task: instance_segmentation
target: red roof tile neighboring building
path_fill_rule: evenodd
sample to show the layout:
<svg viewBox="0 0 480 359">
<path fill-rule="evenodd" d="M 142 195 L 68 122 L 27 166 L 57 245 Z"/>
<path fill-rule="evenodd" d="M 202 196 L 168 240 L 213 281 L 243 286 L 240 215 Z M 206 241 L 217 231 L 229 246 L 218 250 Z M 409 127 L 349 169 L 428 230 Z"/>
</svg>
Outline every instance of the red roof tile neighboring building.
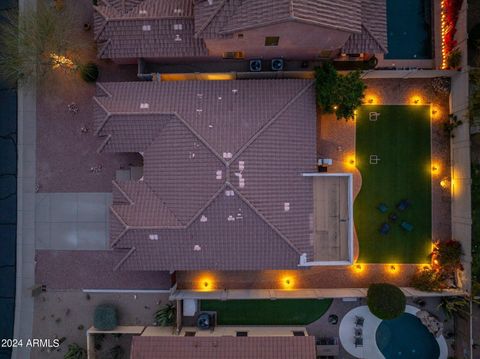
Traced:
<svg viewBox="0 0 480 359">
<path fill-rule="evenodd" d="M 130 58 L 149 57 L 159 58 L 203 56 L 207 55 L 207 50 L 203 41 L 194 37 L 193 5 L 191 0 L 99 0 L 99 5 L 95 6 L 94 19 L 95 40 L 99 43 L 98 58 L 126 59 Z"/>
<path fill-rule="evenodd" d="M 180 337 L 176 336 L 166 337 L 133 336 L 132 340 L 131 353 L 131 359 L 245 359 L 315 359 L 316 355 L 315 338 L 311 336 L 299 337 L 292 336 L 290 337 Z"/>
<path fill-rule="evenodd" d="M 98 84 L 100 96 L 95 97 L 95 121 L 98 135 L 106 137 L 101 150 L 109 152 L 141 151 L 144 157 L 144 178 L 138 182 L 114 182 L 114 203 L 111 209 L 111 243 L 114 248 L 127 249 L 128 253 L 116 267 L 131 270 L 192 270 L 196 269 L 245 270 L 296 268 L 303 253 L 312 259 L 313 251 L 312 238 L 313 188 L 311 178 L 303 177 L 302 173 L 316 171 L 316 109 L 313 82 L 306 80 L 244 80 L 240 81 L 200 81 L 117 83 Z"/>
<path fill-rule="evenodd" d="M 312 25 L 324 30 L 326 34 L 331 30 L 330 36 L 337 37 L 339 32 L 343 34 L 343 41 L 349 38 L 341 51 L 351 53 L 379 53 L 387 51 L 386 0 L 232 0 L 99 0 L 99 5 L 95 6 L 94 19 L 95 39 L 98 43 L 98 57 L 121 60 L 141 58 L 188 58 L 209 56 L 209 50 L 204 40 L 215 39 L 230 39 L 236 33 L 253 29 L 266 28 L 272 25 L 290 22 Z M 225 52 L 249 49 L 248 44 L 235 43 L 226 45 Z M 321 48 L 326 51 L 332 48 Z"/>
</svg>

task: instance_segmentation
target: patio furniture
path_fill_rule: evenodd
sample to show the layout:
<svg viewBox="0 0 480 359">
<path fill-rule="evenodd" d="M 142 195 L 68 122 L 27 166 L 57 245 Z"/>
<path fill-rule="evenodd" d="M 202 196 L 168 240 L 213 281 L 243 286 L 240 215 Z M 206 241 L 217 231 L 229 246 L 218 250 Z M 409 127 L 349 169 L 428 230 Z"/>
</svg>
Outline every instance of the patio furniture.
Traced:
<svg viewBox="0 0 480 359">
<path fill-rule="evenodd" d="M 354 343 L 356 348 L 359 347 L 363 347 L 363 338 L 361 337 L 355 337 L 355 339 Z"/>
<path fill-rule="evenodd" d="M 414 228 L 412 224 L 408 222 L 404 221 L 402 221 L 401 226 L 401 228 L 407 232 L 411 232 L 413 229 Z"/>
<path fill-rule="evenodd" d="M 398 211 L 403 211 L 407 209 L 411 206 L 411 202 L 405 199 L 403 199 L 398 203 L 396 207 Z"/>
<path fill-rule="evenodd" d="M 356 316 L 355 319 L 355 325 L 359 327 L 363 327 L 364 322 L 364 318 L 359 316 Z"/>
<path fill-rule="evenodd" d="M 390 213 L 389 217 L 388 217 L 391 222 L 396 222 L 396 221 L 398 218 L 397 214 L 395 212 L 391 212 L 393 213 Z"/>
<path fill-rule="evenodd" d="M 386 213 L 388 211 L 388 207 L 385 203 L 381 202 L 383 203 L 380 203 L 377 207 L 378 210 L 382 213 Z"/>
<path fill-rule="evenodd" d="M 354 336 L 357 337 L 362 337 L 363 331 L 362 332 L 362 327 L 358 327 L 354 328 Z"/>
<path fill-rule="evenodd" d="M 372 121 L 376 121 L 378 120 L 378 116 L 381 114 L 377 112 L 369 112 L 369 120 Z"/>
<path fill-rule="evenodd" d="M 387 235 L 389 233 L 390 229 L 390 225 L 388 223 L 384 222 L 381 226 L 379 231 L 381 235 Z"/>
</svg>

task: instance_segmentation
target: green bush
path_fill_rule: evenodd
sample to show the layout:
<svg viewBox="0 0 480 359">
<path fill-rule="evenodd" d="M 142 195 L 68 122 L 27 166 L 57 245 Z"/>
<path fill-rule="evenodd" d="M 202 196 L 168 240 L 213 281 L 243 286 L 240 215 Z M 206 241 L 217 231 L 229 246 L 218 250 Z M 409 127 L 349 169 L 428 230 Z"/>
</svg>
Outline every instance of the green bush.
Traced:
<svg viewBox="0 0 480 359">
<path fill-rule="evenodd" d="M 394 285 L 383 283 L 378 283 L 376 284 L 371 284 L 367 293 L 367 303 L 370 310 L 374 315 L 383 320 L 388 320 L 396 318 L 405 312 L 406 300 L 404 293 L 399 288 Z"/>
<path fill-rule="evenodd" d="M 112 330 L 116 328 L 118 324 L 117 311 L 115 306 L 108 304 L 104 304 L 96 307 L 94 314 L 94 327 L 99 330 L 108 331 Z"/>
<path fill-rule="evenodd" d="M 172 303 L 167 303 L 164 307 L 158 310 L 155 314 L 155 324 L 158 326 L 169 326 L 174 324 L 176 317 L 176 308 L 174 304 Z"/>
<path fill-rule="evenodd" d="M 79 70 L 81 78 L 85 81 L 88 82 L 95 82 L 99 76 L 99 72 L 98 67 L 95 63 L 91 62 L 88 63 L 83 65 L 79 65 Z"/>
<path fill-rule="evenodd" d="M 366 86 L 361 79 L 359 71 L 350 72 L 346 75 L 340 75 L 336 70 L 331 63 L 327 62 L 322 66 L 315 69 L 316 89 L 316 93 L 317 103 L 322 110 L 327 113 L 335 113 L 337 119 L 350 119 L 354 118 L 354 113 L 355 109 L 362 105 Z"/>
<path fill-rule="evenodd" d="M 68 349 L 65 355 L 64 354 L 64 359 L 85 359 L 87 358 L 87 354 L 85 349 L 81 348 L 78 344 L 75 343 L 68 345 Z"/>
<path fill-rule="evenodd" d="M 463 267 L 461 263 L 461 258 L 463 254 L 462 246 L 460 242 L 455 240 L 447 240 L 438 242 L 432 254 L 434 258 L 438 260 L 438 264 L 442 271 L 451 272 L 458 270 L 463 270 Z"/>
<path fill-rule="evenodd" d="M 423 269 L 416 272 L 411 279 L 410 285 L 416 289 L 421 291 L 432 292 L 441 291 L 442 287 L 442 281 L 438 273 L 434 269 L 426 268 L 428 269 Z"/>
</svg>

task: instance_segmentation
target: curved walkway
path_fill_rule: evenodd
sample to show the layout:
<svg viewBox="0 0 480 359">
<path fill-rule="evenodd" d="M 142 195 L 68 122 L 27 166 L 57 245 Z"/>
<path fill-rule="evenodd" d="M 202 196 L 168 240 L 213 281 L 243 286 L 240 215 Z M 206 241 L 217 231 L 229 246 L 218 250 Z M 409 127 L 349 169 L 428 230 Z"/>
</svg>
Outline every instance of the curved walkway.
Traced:
<svg viewBox="0 0 480 359">
<path fill-rule="evenodd" d="M 350 354 L 358 358 L 375 359 L 381 359 L 385 358 L 378 348 L 376 341 L 376 331 L 382 320 L 373 315 L 369 310 L 367 306 L 361 306 L 353 309 L 344 316 L 340 324 L 339 331 L 340 342 L 345 350 Z M 355 320 L 357 316 L 364 318 L 363 331 L 363 347 L 355 347 L 354 342 L 354 336 Z M 448 356 L 448 348 L 445 339 L 443 336 L 436 338 L 440 351 L 439 359 L 446 359 Z M 413 306 L 407 305 L 405 311 L 407 313 L 414 315 L 420 310 Z"/>
</svg>

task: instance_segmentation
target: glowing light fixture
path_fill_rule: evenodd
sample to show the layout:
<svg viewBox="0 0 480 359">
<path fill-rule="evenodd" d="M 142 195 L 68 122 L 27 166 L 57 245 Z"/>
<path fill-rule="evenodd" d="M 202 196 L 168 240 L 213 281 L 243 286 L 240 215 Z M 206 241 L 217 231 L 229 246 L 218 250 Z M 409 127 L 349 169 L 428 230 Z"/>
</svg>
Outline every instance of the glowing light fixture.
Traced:
<svg viewBox="0 0 480 359">
<path fill-rule="evenodd" d="M 286 276 L 282 278 L 282 285 L 284 289 L 291 289 L 294 285 L 294 281 L 292 277 Z"/>
</svg>

